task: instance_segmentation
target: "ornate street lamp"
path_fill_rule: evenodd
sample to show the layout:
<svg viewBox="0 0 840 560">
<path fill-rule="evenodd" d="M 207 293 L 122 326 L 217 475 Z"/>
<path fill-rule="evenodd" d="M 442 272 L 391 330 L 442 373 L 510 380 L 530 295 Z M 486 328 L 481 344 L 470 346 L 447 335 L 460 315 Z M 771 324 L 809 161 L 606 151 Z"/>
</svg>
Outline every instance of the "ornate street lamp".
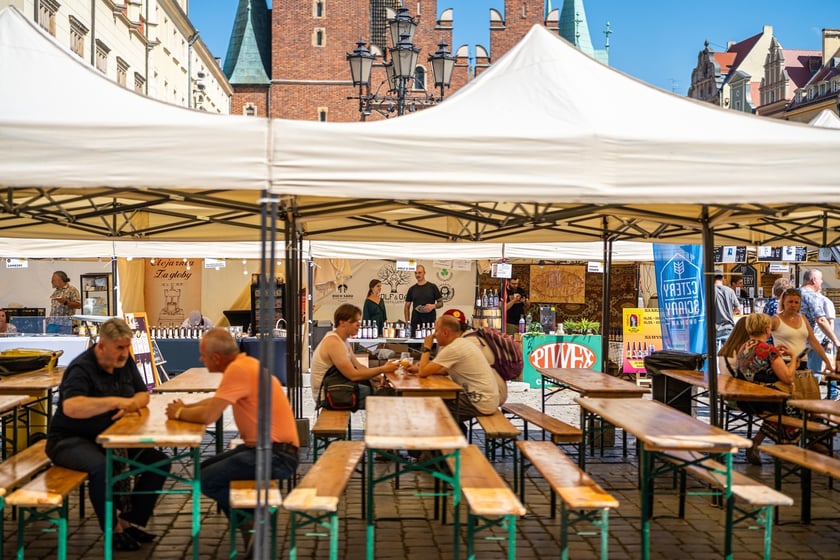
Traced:
<svg viewBox="0 0 840 560">
<path fill-rule="evenodd" d="M 345 55 L 350 67 L 353 85 L 359 87 L 359 95 L 348 99 L 359 99 L 359 110 L 362 121 L 374 110 L 388 118 L 394 111 L 399 116 L 404 114 L 407 107 L 412 111 L 419 107 L 435 105 L 444 99 L 444 90 L 450 86 L 456 57 L 446 50 L 447 43 L 439 43 L 437 53 L 428 57 L 434 79 L 434 86 L 440 90 L 440 97 L 425 93 L 421 95 L 409 95 L 411 81 L 415 76 L 420 48 L 414 44 L 413 39 L 417 26 L 416 21 L 411 17 L 407 8 L 401 7 L 394 18 L 388 21 L 388 26 L 392 47 L 387 50 L 391 59 L 375 64 L 376 56 L 369 51 L 363 40 L 359 41 L 354 51 Z M 371 73 L 374 65 L 385 69 L 386 79 L 375 88 L 371 82 Z M 384 85 L 386 90 L 384 94 L 379 93 Z"/>
</svg>

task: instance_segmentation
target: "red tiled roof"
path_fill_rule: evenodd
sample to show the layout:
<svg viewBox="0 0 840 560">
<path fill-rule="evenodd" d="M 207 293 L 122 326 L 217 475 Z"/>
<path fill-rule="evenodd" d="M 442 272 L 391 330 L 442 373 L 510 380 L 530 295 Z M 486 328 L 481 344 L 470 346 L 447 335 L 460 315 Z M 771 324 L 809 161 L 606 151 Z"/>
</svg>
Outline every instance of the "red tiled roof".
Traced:
<svg viewBox="0 0 840 560">
<path fill-rule="evenodd" d="M 726 52 L 735 54 L 735 59 L 731 66 L 733 68 L 737 69 L 743 60 L 751 51 L 763 34 L 763 32 L 757 34 L 742 41 L 734 44 L 728 48 Z"/>
<path fill-rule="evenodd" d="M 726 52 L 722 53 L 716 52 L 713 54 L 715 62 L 720 66 L 720 70 L 722 75 L 727 75 L 731 68 L 735 59 L 735 53 Z"/>
<path fill-rule="evenodd" d="M 810 79 L 812 75 L 810 62 L 812 58 L 820 59 L 821 65 L 821 51 L 817 50 L 805 50 L 783 49 L 784 65 L 791 83 L 791 91 L 804 86 Z"/>
</svg>

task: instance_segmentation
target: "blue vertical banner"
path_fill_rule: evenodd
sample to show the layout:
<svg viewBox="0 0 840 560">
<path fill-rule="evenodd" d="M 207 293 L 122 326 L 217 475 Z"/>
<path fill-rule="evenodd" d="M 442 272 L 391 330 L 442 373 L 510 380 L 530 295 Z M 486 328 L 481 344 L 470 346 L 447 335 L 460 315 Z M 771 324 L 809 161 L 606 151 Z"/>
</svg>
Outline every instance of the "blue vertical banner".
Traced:
<svg viewBox="0 0 840 560">
<path fill-rule="evenodd" d="M 653 244 L 653 248 L 663 345 L 664 349 L 681 350 L 705 355 L 707 346 L 705 328 L 706 322 L 703 271 L 703 249 L 701 245 L 687 245 Z"/>
</svg>

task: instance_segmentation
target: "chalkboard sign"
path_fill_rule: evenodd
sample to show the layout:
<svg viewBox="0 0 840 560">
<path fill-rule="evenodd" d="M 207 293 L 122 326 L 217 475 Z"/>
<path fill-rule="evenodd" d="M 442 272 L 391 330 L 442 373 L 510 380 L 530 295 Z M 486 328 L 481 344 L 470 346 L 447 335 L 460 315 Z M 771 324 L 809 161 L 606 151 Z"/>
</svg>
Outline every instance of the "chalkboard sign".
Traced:
<svg viewBox="0 0 840 560">
<path fill-rule="evenodd" d="M 745 263 L 747 260 L 747 246 L 716 246 L 714 249 L 714 261 L 716 264 L 723 263 Z"/>
<path fill-rule="evenodd" d="M 807 246 L 759 246 L 757 252 L 757 260 L 761 262 L 805 262 L 807 259 Z"/>
<path fill-rule="evenodd" d="M 133 333 L 131 352 L 139 370 L 141 376 L 149 389 L 160 383 L 160 379 L 158 378 L 153 348 L 148 326 L 147 317 L 145 313 L 125 313 L 125 319 Z"/>
</svg>

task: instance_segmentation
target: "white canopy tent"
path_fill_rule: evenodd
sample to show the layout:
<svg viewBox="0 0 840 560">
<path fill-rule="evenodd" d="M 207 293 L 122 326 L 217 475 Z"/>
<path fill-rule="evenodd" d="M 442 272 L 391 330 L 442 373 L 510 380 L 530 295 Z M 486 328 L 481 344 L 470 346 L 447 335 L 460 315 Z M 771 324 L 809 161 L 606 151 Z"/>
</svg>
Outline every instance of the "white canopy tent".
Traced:
<svg viewBox="0 0 840 560">
<path fill-rule="evenodd" d="M 467 260 L 508 258 L 506 259 L 598 261 L 603 259 L 603 244 L 599 242 L 541 243 L 509 243 L 379 243 L 314 241 L 306 240 L 303 244 L 303 258 L 379 259 L 458 259 Z M 63 259 L 107 257 L 140 258 L 180 258 L 187 256 L 194 258 L 257 259 L 261 258 L 261 242 L 195 242 L 187 244 L 174 242 L 135 241 L 26 239 L 0 238 L 0 258 L 59 258 Z M 640 242 L 619 242 L 613 244 L 612 261 L 649 262 L 653 260 L 651 244 Z M 282 247 L 278 247 L 278 253 L 282 253 Z"/>
<path fill-rule="evenodd" d="M 825 128 L 840 129 L 840 117 L 832 111 L 827 110 L 823 110 L 815 116 L 808 124 L 812 126 Z"/>
<path fill-rule="evenodd" d="M 345 124 L 281 121 L 274 128 L 272 191 L 277 193 L 378 198 L 521 202 L 662 204 L 783 203 L 840 202 L 834 159 L 840 146 L 840 137 L 832 131 L 729 111 L 664 92 L 622 74 L 590 58 L 541 26 L 535 26 L 520 43 L 470 84 L 437 107 L 397 119 L 370 123 Z M 375 153 L 376 164 L 365 162 Z"/>
<path fill-rule="evenodd" d="M 153 100 L 110 82 L 96 70 L 69 52 L 38 26 L 12 7 L 0 12 L 0 123 L 0 184 L 8 186 L 114 187 L 139 188 L 264 189 L 269 185 L 267 159 L 269 121 L 262 119 L 217 115 L 182 108 Z"/>
</svg>

